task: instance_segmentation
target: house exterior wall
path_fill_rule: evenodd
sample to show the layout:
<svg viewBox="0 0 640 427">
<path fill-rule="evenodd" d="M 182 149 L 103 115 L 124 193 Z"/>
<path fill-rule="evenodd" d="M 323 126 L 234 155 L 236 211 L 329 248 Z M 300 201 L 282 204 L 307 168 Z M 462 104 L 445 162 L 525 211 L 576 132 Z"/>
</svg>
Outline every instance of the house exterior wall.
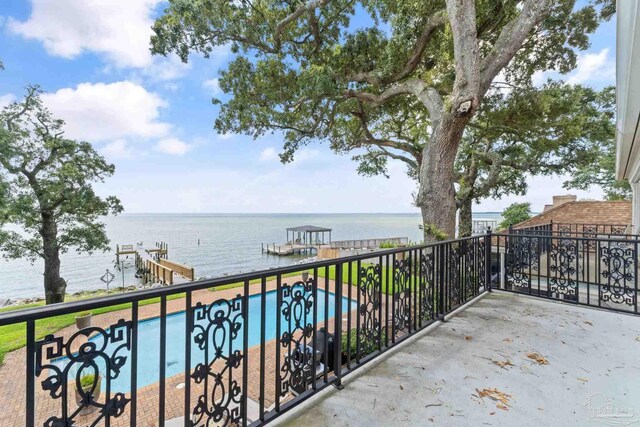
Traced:
<svg viewBox="0 0 640 427">
<path fill-rule="evenodd" d="M 632 222 L 635 234 L 640 231 L 640 207 L 638 200 L 640 195 L 640 75 L 638 71 L 640 67 L 640 0 L 617 0 L 616 61 L 616 89 L 617 93 L 616 110 L 616 175 L 618 179 L 628 179 L 633 189 L 633 211 Z"/>
<path fill-rule="evenodd" d="M 633 190 L 632 197 L 632 223 L 634 230 L 634 234 L 638 234 L 640 227 L 640 182 L 631 182 L 632 192 Z"/>
</svg>

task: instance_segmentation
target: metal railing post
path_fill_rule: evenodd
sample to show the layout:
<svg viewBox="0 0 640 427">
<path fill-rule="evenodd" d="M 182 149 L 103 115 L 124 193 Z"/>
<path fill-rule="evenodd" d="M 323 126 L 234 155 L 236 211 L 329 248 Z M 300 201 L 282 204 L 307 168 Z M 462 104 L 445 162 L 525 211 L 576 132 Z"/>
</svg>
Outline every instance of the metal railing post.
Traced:
<svg viewBox="0 0 640 427">
<path fill-rule="evenodd" d="M 334 373 L 337 379 L 333 386 L 339 390 L 344 388 L 341 382 L 342 378 L 341 366 L 342 342 L 342 268 L 343 266 L 341 262 L 336 263 L 335 276 L 335 314 L 334 318 L 335 322 L 334 331 L 335 331 L 334 342 Z M 348 310 L 349 316 L 350 314 L 349 306 Z"/>
<path fill-rule="evenodd" d="M 445 269 L 445 255 L 444 244 L 440 244 L 438 249 L 439 253 L 438 269 L 439 285 L 439 294 L 440 316 L 440 320 L 444 322 L 445 320 Z"/>
<path fill-rule="evenodd" d="M 485 287 L 486 291 L 491 292 L 492 290 L 491 282 L 491 278 L 492 258 L 491 259 L 492 251 L 492 232 L 491 227 L 488 227 L 485 239 Z"/>
</svg>

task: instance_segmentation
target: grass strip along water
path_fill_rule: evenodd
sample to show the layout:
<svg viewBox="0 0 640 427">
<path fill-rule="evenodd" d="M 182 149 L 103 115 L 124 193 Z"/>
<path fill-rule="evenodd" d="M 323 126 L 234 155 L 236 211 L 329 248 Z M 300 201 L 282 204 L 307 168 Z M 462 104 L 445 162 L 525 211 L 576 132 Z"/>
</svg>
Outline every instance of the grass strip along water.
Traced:
<svg viewBox="0 0 640 427">
<path fill-rule="evenodd" d="M 6 353 L 22 348 L 26 345 L 26 328 L 24 323 L 0 326 L 0 367 L 3 363 Z M 75 323 L 75 318 L 78 313 L 73 313 L 40 320 L 36 322 L 36 339 L 39 340 L 62 329 Z M 92 315 L 97 315 L 132 308 L 130 303 L 116 305 L 92 310 Z M 387 284 L 387 277 L 392 283 L 393 271 L 389 266 L 388 272 L 381 272 L 382 292 L 386 294 L 391 294 L 391 288 Z M 20 310 L 44 305 L 45 301 L 9 307 L 0 308 L 0 312 Z M 329 280 L 335 280 L 336 276 L 335 266 L 331 266 L 327 269 L 323 268 L 318 268 L 318 276 L 324 278 L 328 275 Z M 354 287 L 358 284 L 358 274 L 357 263 L 353 261 L 351 271 L 351 282 Z M 229 289 L 244 286 L 240 282 L 208 289 L 212 291 Z M 342 278 L 343 283 L 349 283 L 349 273 L 348 264 L 344 264 Z M 284 275 L 283 278 L 298 276 L 305 271 L 313 275 L 313 269 L 306 270 L 301 266 L 301 271 Z M 83 300 L 105 295 L 95 294 L 66 299 L 68 301 Z M 159 298 L 140 301 L 140 306 L 160 303 Z M 167 296 L 168 300 L 180 299 L 184 297 L 183 293 Z M 260 278 L 250 282 L 250 286 L 260 283 Z M 365 268 L 373 264 L 361 263 L 361 268 Z M 267 278 L 267 281 L 276 279 L 275 275 Z"/>
</svg>

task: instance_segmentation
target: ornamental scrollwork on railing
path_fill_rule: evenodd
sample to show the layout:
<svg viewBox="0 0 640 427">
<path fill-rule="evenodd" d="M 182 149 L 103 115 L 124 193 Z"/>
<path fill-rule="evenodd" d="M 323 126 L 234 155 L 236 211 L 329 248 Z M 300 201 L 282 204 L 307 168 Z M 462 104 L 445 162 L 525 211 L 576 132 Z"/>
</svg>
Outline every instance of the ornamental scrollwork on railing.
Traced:
<svg viewBox="0 0 640 427">
<path fill-rule="evenodd" d="M 487 241 L 491 245 L 488 236 L 478 241 L 477 253 L 476 255 L 477 259 L 477 263 L 479 275 L 478 280 L 478 294 L 481 289 L 486 289 L 487 285 L 485 282 L 486 281 L 485 268 L 490 268 L 491 264 L 489 259 L 489 263 L 487 263 L 486 256 L 486 247 Z"/>
<path fill-rule="evenodd" d="M 465 283 L 464 288 L 465 289 L 464 302 L 468 301 L 479 294 L 479 289 L 478 272 L 476 269 L 478 260 L 477 247 L 474 241 L 463 241 L 463 274 Z"/>
<path fill-rule="evenodd" d="M 406 330 L 410 327 L 410 298 L 411 288 L 410 284 L 411 276 L 411 257 L 394 260 L 393 276 L 394 280 L 393 287 L 393 299 L 394 303 L 393 314 L 394 336 L 398 336 L 401 331 Z M 401 253 L 408 256 L 409 254 Z"/>
<path fill-rule="evenodd" d="M 451 244 L 446 246 L 448 253 L 446 267 L 448 267 L 448 271 L 444 271 L 447 278 L 449 292 L 448 296 L 445 290 L 445 298 L 449 298 L 449 309 L 462 304 L 462 283 L 460 279 L 460 262 L 462 254 L 462 249 L 460 244 Z"/>
<path fill-rule="evenodd" d="M 381 337 L 381 323 L 380 319 L 381 305 L 381 293 L 382 283 L 381 266 L 378 264 L 360 268 L 360 278 L 358 286 L 358 291 L 360 294 L 360 303 L 357 314 L 361 317 L 359 335 L 360 353 L 365 355 L 377 347 Z"/>
<path fill-rule="evenodd" d="M 628 305 L 633 306 L 636 300 L 635 283 L 635 277 L 637 273 L 637 258 L 636 251 L 631 247 L 625 247 L 625 245 L 618 245 L 610 247 L 600 247 L 600 259 L 602 264 L 601 275 L 607 281 L 600 286 L 600 297 L 602 301 Z"/>
<path fill-rule="evenodd" d="M 310 277 L 307 281 L 299 281 L 291 285 L 284 284 L 281 289 L 281 306 L 279 310 L 284 320 L 280 343 L 284 351 L 284 357 L 282 365 L 278 373 L 280 386 L 278 393 L 283 397 L 291 390 L 301 390 L 306 389 L 312 379 L 315 366 L 315 360 L 313 349 L 314 345 L 311 341 L 314 329 L 313 322 L 314 293 L 313 291 L 315 279 Z"/>
<path fill-rule="evenodd" d="M 79 330 L 66 341 L 60 336 L 48 335 L 36 343 L 35 375 L 39 377 L 44 374 L 48 375 L 41 383 L 43 390 L 47 391 L 52 399 L 60 399 L 60 414 L 49 417 L 44 423 L 44 427 L 63 427 L 76 425 L 82 417 L 82 425 L 96 426 L 104 419 L 116 418 L 123 414 L 129 400 L 120 392 L 111 395 L 111 382 L 119 376 L 130 352 L 132 323 L 122 319 L 106 330 L 98 327 L 90 327 Z M 75 396 L 75 406 L 68 401 Z M 101 392 L 104 384 L 105 394 Z M 59 358 L 64 358 L 62 364 Z M 77 347 L 77 351 L 72 350 Z"/>
<path fill-rule="evenodd" d="M 626 232 L 628 227 L 626 226 L 611 226 L 611 234 L 614 235 L 624 235 Z"/>
<path fill-rule="evenodd" d="M 530 271 L 538 271 L 541 252 L 540 249 L 540 239 L 524 237 L 511 237 L 508 241 L 505 258 L 506 266 L 505 270 L 507 285 L 512 287 L 529 288 L 531 283 Z"/>
<path fill-rule="evenodd" d="M 583 233 L 582 237 L 586 239 L 581 241 L 582 249 L 584 251 L 591 251 L 595 250 L 597 242 L 596 240 L 598 236 L 598 225 L 583 225 Z"/>
<path fill-rule="evenodd" d="M 198 363 L 191 374 L 194 383 L 203 385 L 203 393 L 197 397 L 197 402 L 192 412 L 191 425 L 196 426 L 213 424 L 226 426 L 240 423 L 243 412 L 242 389 L 238 381 L 234 376 L 234 372 L 239 369 L 245 357 L 238 348 L 240 345 L 239 334 L 246 317 L 243 312 L 242 297 L 239 295 L 232 300 L 220 299 L 210 304 L 206 305 L 199 302 L 191 309 L 191 320 L 190 329 L 193 341 L 202 354 L 202 361 Z"/>
<path fill-rule="evenodd" d="M 577 265 L 577 247 L 574 241 L 567 239 L 561 239 L 556 243 L 551 243 L 549 253 L 549 264 L 548 268 L 550 273 L 549 282 L 549 291 L 563 295 L 577 295 L 577 283 L 576 279 Z"/>
<path fill-rule="evenodd" d="M 435 318 L 434 284 L 435 276 L 435 253 L 433 250 L 426 253 L 423 253 L 420 258 L 420 264 L 421 277 L 419 291 L 419 311 L 421 321 L 433 319 Z"/>
<path fill-rule="evenodd" d="M 570 236 L 572 233 L 572 227 L 569 225 L 558 225 L 557 230 L 558 235 L 561 236 Z"/>
</svg>

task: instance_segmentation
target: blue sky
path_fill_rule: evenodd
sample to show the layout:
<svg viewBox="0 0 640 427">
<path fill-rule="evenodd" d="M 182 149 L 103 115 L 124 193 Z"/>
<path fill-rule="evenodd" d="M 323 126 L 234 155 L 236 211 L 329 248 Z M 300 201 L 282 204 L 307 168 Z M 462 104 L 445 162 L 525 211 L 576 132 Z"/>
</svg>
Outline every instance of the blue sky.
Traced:
<svg viewBox="0 0 640 427">
<path fill-rule="evenodd" d="M 242 135 L 218 135 L 212 126 L 219 108 L 211 104 L 211 96 L 220 96 L 216 79 L 219 71 L 232 58 L 229 51 L 222 47 L 208 60 L 194 56 L 186 66 L 174 58 L 152 57 L 148 50 L 150 26 L 163 7 L 162 0 L 1 0 L 0 5 L 0 57 L 7 69 L 0 73 L 0 106 L 19 98 L 28 84 L 37 83 L 46 91 L 45 102 L 56 116 L 66 120 L 68 136 L 89 141 L 116 166 L 116 175 L 98 187 L 101 194 L 114 194 L 121 198 L 127 212 L 418 212 L 410 205 L 415 184 L 405 176 L 402 163 L 390 163 L 391 179 L 358 177 L 350 157 L 334 155 L 326 145 L 314 144 L 302 150 L 293 164 L 281 165 L 276 157 L 282 143 L 276 134 L 256 141 Z M 581 54 L 578 68 L 565 78 L 572 82 L 601 87 L 615 82 L 615 21 L 603 24 L 592 38 L 592 48 Z M 514 201 L 529 200 L 537 211 L 556 194 L 567 193 L 561 187 L 562 178 L 531 178 L 529 195 L 484 201 L 474 209 L 481 211 L 499 211 Z M 586 198 L 601 198 L 601 191 L 588 192 L 570 191 Z"/>
</svg>

